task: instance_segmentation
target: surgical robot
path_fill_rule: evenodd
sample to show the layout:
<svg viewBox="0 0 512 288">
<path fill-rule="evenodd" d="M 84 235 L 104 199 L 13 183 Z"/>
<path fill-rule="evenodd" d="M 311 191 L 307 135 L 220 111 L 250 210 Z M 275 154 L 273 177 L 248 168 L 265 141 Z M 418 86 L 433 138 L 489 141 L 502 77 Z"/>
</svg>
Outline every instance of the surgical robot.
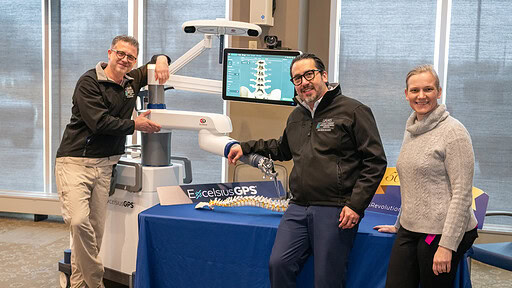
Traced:
<svg viewBox="0 0 512 288">
<path fill-rule="evenodd" d="M 162 131 L 153 134 L 141 133 L 140 153 L 135 152 L 124 154 L 117 166 L 117 181 L 115 192 L 109 198 L 105 231 L 100 252 L 105 269 L 103 278 L 132 287 L 133 274 L 136 269 L 136 258 L 138 239 L 138 214 L 144 210 L 158 204 L 157 187 L 178 185 L 191 182 L 191 162 L 185 158 L 171 156 L 171 130 L 198 130 L 198 140 L 200 148 L 220 156 L 226 156 L 231 146 L 238 142 L 226 135 L 232 131 L 231 119 L 227 116 L 220 114 L 184 111 L 167 110 L 164 103 L 165 86 L 171 86 L 175 89 L 209 93 L 220 94 L 222 86 L 221 81 L 181 76 L 174 74 L 206 49 L 211 47 L 212 35 L 233 35 L 258 37 L 261 33 L 261 28 L 257 25 L 241 22 L 216 19 L 218 20 L 202 20 L 185 22 L 181 28 L 187 33 L 206 33 L 203 40 L 170 65 L 170 78 L 163 86 L 154 80 L 154 65 L 148 65 L 148 98 L 143 101 L 143 109 L 151 109 L 149 119 L 162 125 Z M 271 178 L 277 186 L 277 174 L 274 169 L 273 161 L 260 155 L 252 154 L 240 158 L 242 162 L 258 168 Z M 66 287 L 63 282 L 69 281 L 69 274 L 64 281 L 61 274 L 61 286 Z M 64 272 L 62 268 L 59 262 L 59 271 Z M 222 55 L 222 46 L 218 55 Z"/>
</svg>

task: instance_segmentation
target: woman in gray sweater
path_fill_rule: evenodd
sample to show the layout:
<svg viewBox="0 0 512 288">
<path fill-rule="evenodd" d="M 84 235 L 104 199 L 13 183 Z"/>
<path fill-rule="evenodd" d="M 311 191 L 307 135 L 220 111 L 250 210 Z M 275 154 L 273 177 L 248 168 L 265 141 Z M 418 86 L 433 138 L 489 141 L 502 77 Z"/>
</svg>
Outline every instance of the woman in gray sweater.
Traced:
<svg viewBox="0 0 512 288">
<path fill-rule="evenodd" d="M 439 105 L 437 101 L 443 95 L 437 74 L 430 64 L 417 67 L 408 73 L 406 80 L 405 97 L 414 111 L 406 122 L 406 129 L 399 157 L 396 164 L 401 186 L 401 211 L 395 225 L 381 225 L 374 227 L 380 232 L 397 233 L 388 267 L 386 287 L 417 288 L 420 282 L 423 288 L 432 287 L 452 287 L 458 263 L 477 237 L 477 222 L 472 209 L 472 193 L 474 166 L 474 155 L 470 136 L 464 126 L 447 112 L 445 105 Z"/>
</svg>

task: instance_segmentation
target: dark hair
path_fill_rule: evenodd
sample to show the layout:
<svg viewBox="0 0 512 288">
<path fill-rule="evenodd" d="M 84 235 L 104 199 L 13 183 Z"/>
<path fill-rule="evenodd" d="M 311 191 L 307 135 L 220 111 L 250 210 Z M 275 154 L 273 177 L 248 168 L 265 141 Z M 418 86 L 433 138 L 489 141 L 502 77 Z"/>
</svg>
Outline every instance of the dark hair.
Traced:
<svg viewBox="0 0 512 288">
<path fill-rule="evenodd" d="M 305 54 L 298 55 L 298 56 L 294 58 L 290 66 L 290 76 L 293 77 L 292 72 L 292 68 L 295 63 L 301 60 L 309 59 L 313 59 L 315 63 L 315 67 L 320 70 L 321 70 L 321 72 L 325 71 L 325 66 L 321 59 L 314 54 L 309 53 L 305 53 Z"/>
<path fill-rule="evenodd" d="M 113 39 L 111 44 L 111 48 L 114 48 L 116 44 L 120 41 L 128 43 L 133 46 L 137 49 L 137 55 L 139 52 L 139 43 L 136 38 L 126 35 L 118 35 Z"/>
</svg>

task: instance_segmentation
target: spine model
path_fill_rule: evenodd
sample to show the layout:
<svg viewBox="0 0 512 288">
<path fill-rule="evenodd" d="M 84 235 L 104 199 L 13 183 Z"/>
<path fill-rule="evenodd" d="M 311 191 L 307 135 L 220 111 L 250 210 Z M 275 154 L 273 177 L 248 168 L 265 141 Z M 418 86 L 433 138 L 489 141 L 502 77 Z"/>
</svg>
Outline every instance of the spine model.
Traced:
<svg viewBox="0 0 512 288">
<path fill-rule="evenodd" d="M 266 71 L 267 69 L 265 68 L 266 64 L 264 60 L 259 60 L 257 63 L 256 73 L 252 74 L 256 77 L 256 79 L 252 79 L 250 80 L 255 82 L 255 84 L 250 84 L 251 87 L 255 88 L 255 91 L 253 93 L 254 97 L 260 99 L 264 99 L 268 98 L 266 90 L 267 89 L 271 87 L 266 85 L 267 82 L 271 82 L 271 80 L 266 80 Z"/>
<path fill-rule="evenodd" d="M 221 200 L 216 198 L 207 202 L 202 202 L 198 203 L 195 207 L 197 209 L 207 207 L 211 210 L 213 210 L 214 206 L 227 207 L 234 207 L 247 206 L 258 207 L 274 211 L 280 212 L 284 212 L 288 207 L 289 200 L 279 199 L 272 199 L 261 196 L 234 196 L 236 197 L 231 197 Z"/>
</svg>

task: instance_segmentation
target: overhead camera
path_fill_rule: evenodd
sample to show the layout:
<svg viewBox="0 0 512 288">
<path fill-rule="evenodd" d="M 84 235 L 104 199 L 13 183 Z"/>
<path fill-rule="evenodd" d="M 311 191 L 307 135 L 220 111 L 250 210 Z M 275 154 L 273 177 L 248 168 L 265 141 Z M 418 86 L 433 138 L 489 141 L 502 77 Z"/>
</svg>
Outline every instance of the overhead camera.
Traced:
<svg viewBox="0 0 512 288">
<path fill-rule="evenodd" d="M 257 25 L 249 23 L 228 20 L 222 19 L 218 19 L 214 20 L 194 20 L 183 23 L 182 28 L 186 33 L 201 33 L 219 35 L 249 36 L 254 37 L 258 37 L 261 33 L 261 28 Z"/>
<path fill-rule="evenodd" d="M 281 40 L 278 40 L 278 37 L 273 35 L 266 35 L 268 36 L 264 36 L 264 42 L 268 49 L 276 49 L 281 48 Z"/>
</svg>

